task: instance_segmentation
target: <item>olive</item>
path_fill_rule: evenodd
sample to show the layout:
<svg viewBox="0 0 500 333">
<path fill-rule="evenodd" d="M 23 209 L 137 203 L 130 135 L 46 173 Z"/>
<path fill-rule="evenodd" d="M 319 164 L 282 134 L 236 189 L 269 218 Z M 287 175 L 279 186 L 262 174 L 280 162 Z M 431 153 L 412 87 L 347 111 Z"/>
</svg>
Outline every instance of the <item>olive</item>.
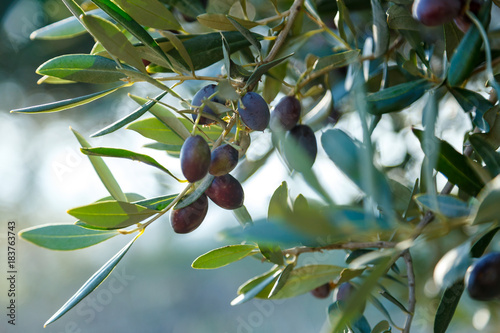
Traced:
<svg viewBox="0 0 500 333">
<path fill-rule="evenodd" d="M 457 17 L 453 19 L 458 28 L 465 33 L 467 32 L 472 22 L 469 18 L 465 13 L 465 9 L 460 16 Z M 477 16 L 481 7 L 483 3 L 483 0 L 471 0 L 469 4 L 469 10 Z"/>
<path fill-rule="evenodd" d="M 238 103 L 238 112 L 240 115 L 241 119 L 246 126 L 252 130 L 262 131 L 268 126 L 270 119 L 270 114 L 268 105 L 264 99 L 258 94 L 254 92 L 247 92 L 241 99 Z"/>
<path fill-rule="evenodd" d="M 292 169 L 303 172 L 311 168 L 316 158 L 317 152 L 317 145 L 316 138 L 312 129 L 306 125 L 297 125 L 289 131 L 285 136 L 284 151 L 286 160 Z"/>
<path fill-rule="evenodd" d="M 460 15 L 465 4 L 465 0 L 416 0 L 413 5 L 413 16 L 423 24 L 427 26 L 437 26 L 449 22 Z"/>
<path fill-rule="evenodd" d="M 316 297 L 319 298 L 327 298 L 330 294 L 331 289 L 330 284 L 331 283 L 326 283 L 312 290 L 311 289 L 311 294 Z"/>
<path fill-rule="evenodd" d="M 271 118 L 270 123 L 271 129 L 276 130 L 291 130 L 297 123 L 300 117 L 301 110 L 301 106 L 300 101 L 296 98 L 292 96 L 284 96 L 278 103 L 271 114 Z"/>
<path fill-rule="evenodd" d="M 215 176 L 221 176 L 226 174 L 233 170 L 236 166 L 238 162 L 238 151 L 229 144 L 225 144 L 214 149 L 211 154 L 211 163 L 209 169 L 209 173 Z"/>
<path fill-rule="evenodd" d="M 194 96 L 192 101 L 192 105 L 199 107 L 203 104 L 203 101 L 207 99 L 213 95 L 217 92 L 217 85 L 211 84 L 204 87 L 197 92 Z M 215 123 L 215 121 L 202 116 L 199 121 L 199 124 L 204 125 L 209 125 Z M 216 113 L 206 104 L 205 104 L 202 111 L 205 113 L 216 116 Z M 225 104 L 226 101 L 222 99 L 216 95 L 210 99 L 210 101 L 222 104 Z M 197 117 L 197 114 L 192 114 L 193 121 L 196 121 Z M 199 113 L 200 108 L 195 108 L 196 113 Z"/>
<path fill-rule="evenodd" d="M 206 195 L 216 204 L 222 208 L 230 210 L 236 209 L 242 206 L 244 201 L 244 194 L 243 189 L 241 185 L 238 180 L 229 174 L 226 175 L 215 177 L 212 183 L 206 191 Z"/>
<path fill-rule="evenodd" d="M 350 301 L 353 295 L 356 291 L 356 287 L 352 284 L 348 282 L 344 282 L 337 287 L 336 296 L 335 295 L 336 301 L 345 302 L 343 303 Z M 366 302 L 364 301 L 361 309 L 360 312 L 363 313 L 366 305 Z"/>
<path fill-rule="evenodd" d="M 211 157 L 210 149 L 207 142 L 199 135 L 188 137 L 181 148 L 180 154 L 181 168 L 183 174 L 189 182 L 195 182 L 202 179 L 207 174 L 210 165 Z"/>
<path fill-rule="evenodd" d="M 492 300 L 498 298 L 500 295 L 500 252 L 494 252 L 483 256 L 474 264 L 470 266 L 466 273 L 465 280 L 466 286 L 469 294 L 472 299 L 484 301 Z"/>
<path fill-rule="evenodd" d="M 206 195 L 202 194 L 196 201 L 189 205 L 183 208 L 177 210 L 173 210 L 170 214 L 170 218 L 172 227 L 175 232 L 183 234 L 188 233 L 196 229 L 203 221 L 207 213 L 208 209 L 208 200 Z"/>
</svg>

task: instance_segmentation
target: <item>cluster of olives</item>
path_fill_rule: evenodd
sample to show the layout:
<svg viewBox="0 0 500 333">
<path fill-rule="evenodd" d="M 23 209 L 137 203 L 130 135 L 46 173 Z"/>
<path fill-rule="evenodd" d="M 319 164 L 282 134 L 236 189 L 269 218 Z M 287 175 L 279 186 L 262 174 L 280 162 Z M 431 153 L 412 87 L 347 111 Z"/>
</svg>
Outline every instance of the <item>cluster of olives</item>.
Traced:
<svg viewBox="0 0 500 333">
<path fill-rule="evenodd" d="M 243 206 L 244 196 L 243 188 L 238 180 L 228 173 L 234 169 L 238 162 L 238 150 L 227 143 L 216 148 L 211 152 L 207 142 L 199 135 L 188 137 L 183 145 L 180 153 L 181 169 L 184 175 L 189 182 L 195 182 L 201 180 L 209 173 L 215 176 L 211 184 L 205 192 L 195 202 L 188 206 L 171 212 L 171 223 L 175 232 L 180 233 L 188 233 L 194 230 L 201 224 L 205 217 L 208 209 L 208 203 L 207 196 L 216 204 L 222 208 L 231 210 Z"/>
<path fill-rule="evenodd" d="M 468 9 L 477 15 L 484 0 L 473 0 L 469 2 L 465 0 L 416 0 L 413 5 L 413 16 L 425 25 L 430 26 L 437 26 L 454 20 L 456 24 L 462 31 L 466 32 L 468 29 L 471 23 L 464 11 Z"/>
<path fill-rule="evenodd" d="M 466 286 L 469 294 L 472 299 L 483 301 L 498 300 L 500 297 L 500 252 L 492 252 L 482 257 L 468 269 L 465 279 Z"/>
<path fill-rule="evenodd" d="M 207 196 L 216 204 L 225 209 L 237 209 L 243 205 L 244 197 L 243 189 L 239 181 L 229 174 L 237 165 L 239 156 L 238 150 L 229 144 L 224 144 L 210 151 L 209 145 L 201 135 L 194 135 L 185 140 L 180 152 L 180 160 L 182 173 L 189 182 L 193 183 L 202 179 L 209 173 L 215 177 L 205 193 L 189 206 L 173 211 L 170 216 L 172 227 L 176 233 L 188 233 L 194 230 L 201 224 L 205 217 L 208 209 L 208 201 Z M 238 103 L 238 113 L 243 123 L 251 130 L 261 131 L 268 127 L 270 116 L 268 105 L 261 96 L 253 92 L 247 92 Z M 210 125 L 216 122 L 213 118 L 218 117 L 216 112 L 205 102 L 207 100 L 225 105 L 227 101 L 217 96 L 217 85 L 211 84 L 199 90 L 193 97 L 192 104 L 195 108 L 192 116 L 194 121 L 202 125 Z M 210 118 L 200 115 L 200 113 L 210 115 Z"/>
<path fill-rule="evenodd" d="M 285 159 L 292 169 L 302 172 L 311 168 L 316 158 L 317 152 L 317 144 L 314 132 L 308 125 L 298 124 L 301 113 L 301 105 L 299 100 L 293 96 L 284 96 L 275 107 L 271 115 L 270 126 L 273 132 L 281 133 L 286 131 L 283 147 Z M 302 153 L 303 156 L 297 157 L 297 152 Z"/>
</svg>

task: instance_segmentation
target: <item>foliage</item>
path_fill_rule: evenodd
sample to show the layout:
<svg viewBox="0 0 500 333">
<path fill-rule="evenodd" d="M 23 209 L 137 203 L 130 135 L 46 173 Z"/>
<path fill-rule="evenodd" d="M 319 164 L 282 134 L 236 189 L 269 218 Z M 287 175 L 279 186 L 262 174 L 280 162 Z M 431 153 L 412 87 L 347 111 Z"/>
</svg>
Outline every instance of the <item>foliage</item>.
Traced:
<svg viewBox="0 0 500 333">
<path fill-rule="evenodd" d="M 134 111 L 90 136 L 118 135 L 125 127 L 153 141 L 146 146 L 189 161 L 189 168 L 196 167 L 196 148 L 185 148 L 184 143 L 194 137 L 207 142 L 211 151 L 226 143 L 238 151 L 239 159 L 235 173 L 242 182 L 265 165 L 271 153 L 279 155 L 293 177 L 302 178 L 317 195 L 291 197 L 286 181 L 271 195 L 267 218 L 255 221 L 242 203 L 243 193 L 236 200 L 223 190 L 241 187 L 231 175 L 230 186 L 204 171 L 191 184 L 146 154 L 110 147 L 92 147 L 82 135 L 72 130 L 111 196 L 67 210 L 78 221 L 73 224 L 45 225 L 21 231 L 22 239 L 52 250 L 73 250 L 93 245 L 118 235 L 137 235 L 84 284 L 44 325 L 48 325 L 58 319 L 101 284 L 148 226 L 169 211 L 191 208 L 205 192 L 214 202 L 232 211 L 242 225 L 222 232 L 229 244 L 199 256 L 191 265 L 197 269 L 215 269 L 252 256 L 273 265 L 271 269 L 242 284 L 232 306 L 255 298 L 272 299 L 294 297 L 326 284 L 333 288 L 348 281 L 357 286 L 348 300 L 335 300 L 327 309 L 324 332 L 372 332 L 409 331 L 418 305 L 415 295 L 424 283 L 416 280 L 412 257 L 436 239 L 447 240 L 451 234 L 461 233 L 460 244 L 438 258 L 433 269 L 434 283 L 441 288 L 442 300 L 435 314 L 434 332 L 446 332 L 464 289 L 464 275 L 474 259 L 482 256 L 498 230 L 499 153 L 498 86 L 498 32 L 487 30 L 494 4 L 486 0 L 476 12 L 467 3 L 454 22 L 450 20 L 430 29 L 411 16 L 411 1 L 313 1 L 247 1 L 93 0 L 80 5 L 73 0 L 62 0 L 73 16 L 35 31 L 31 38 L 63 40 L 89 32 L 96 42 L 88 54 L 64 54 L 48 60 L 37 68 L 42 84 L 70 84 L 81 82 L 95 85 L 97 92 L 52 103 L 12 110 L 16 113 L 34 114 L 63 111 L 114 95 L 141 82 L 148 84 L 157 97 L 128 96 L 140 105 Z M 123 192 L 102 157 L 128 158 L 156 168 L 185 186 L 182 191 L 151 198 Z M 411 155 L 397 166 L 381 166 L 375 134 L 383 120 L 393 124 L 394 132 L 407 133 L 420 143 L 424 159 Z M 473 129 L 463 135 L 464 149 L 461 153 L 438 134 L 436 123 L 447 102 L 456 100 Z M 336 204 L 313 164 L 316 158 L 330 161 L 330 169 L 337 168 L 360 190 L 360 196 L 348 205 Z M 300 117 L 284 128 L 269 126 L 268 104 L 277 105 L 283 95 L 292 96 L 301 103 Z M 344 266 L 317 264 L 299 265 L 299 256 L 320 251 L 348 251 Z M 193 97 L 179 93 L 178 87 L 191 80 L 218 85 L 215 93 L 194 106 Z M 272 136 L 272 149 L 262 152 L 258 160 L 250 160 L 245 154 L 253 139 L 267 135 Z M 370 323 L 362 312 L 367 299 L 387 319 Z M 395 323 L 381 300 L 394 304 L 407 319 L 405 323 Z M 305 126 L 316 134 L 288 140 L 293 126 Z M 335 127 L 339 117 L 355 119 L 360 126 Z M 388 280 L 406 286 L 408 297 L 391 290 Z M 200 75 L 200 69 L 221 68 L 215 76 Z M 457 28 L 458 20 L 466 20 L 470 26 L 465 34 Z M 172 106 L 161 101 L 167 94 L 179 102 Z M 422 171 L 417 178 L 409 171 L 413 163 Z M 449 181 L 438 194 L 439 176 Z M 423 119 L 413 124 L 416 114 Z M 286 117 L 286 110 L 280 110 L 280 117 Z M 405 262 L 404 272 L 398 265 Z"/>
</svg>

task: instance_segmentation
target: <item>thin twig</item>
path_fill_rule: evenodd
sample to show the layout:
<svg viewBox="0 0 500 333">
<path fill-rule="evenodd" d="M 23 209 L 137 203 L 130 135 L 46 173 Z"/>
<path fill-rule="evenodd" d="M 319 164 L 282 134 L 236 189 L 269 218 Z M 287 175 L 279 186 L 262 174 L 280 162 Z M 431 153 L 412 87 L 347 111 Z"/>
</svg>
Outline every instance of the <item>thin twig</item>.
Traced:
<svg viewBox="0 0 500 333">
<path fill-rule="evenodd" d="M 314 248 L 303 246 L 296 247 L 282 251 L 284 255 L 289 255 L 296 256 L 304 253 L 321 252 L 325 250 L 333 250 L 344 249 L 351 250 L 367 248 L 376 248 L 380 249 L 387 248 L 394 248 L 398 243 L 394 242 L 380 241 L 375 242 L 352 242 L 332 244 L 320 247 L 314 247 Z"/>
<path fill-rule="evenodd" d="M 415 290 L 415 276 L 413 266 L 413 262 L 412 257 L 409 250 L 405 250 L 402 256 L 406 264 L 407 270 L 408 290 L 409 294 L 408 305 L 408 314 L 404 329 L 403 328 L 403 333 L 409 333 L 411 325 L 414 315 L 416 303 Z"/>
<path fill-rule="evenodd" d="M 261 64 L 269 63 L 274 59 L 280 50 L 286 39 L 290 30 L 291 29 L 296 18 L 301 8 L 303 0 L 294 0 L 294 2 L 289 10 L 289 14 L 287 22 L 284 28 L 280 32 L 274 44 L 269 53 L 266 57 Z M 248 87 L 247 91 L 252 91 L 255 86 L 259 80 L 256 80 L 255 83 Z"/>
</svg>

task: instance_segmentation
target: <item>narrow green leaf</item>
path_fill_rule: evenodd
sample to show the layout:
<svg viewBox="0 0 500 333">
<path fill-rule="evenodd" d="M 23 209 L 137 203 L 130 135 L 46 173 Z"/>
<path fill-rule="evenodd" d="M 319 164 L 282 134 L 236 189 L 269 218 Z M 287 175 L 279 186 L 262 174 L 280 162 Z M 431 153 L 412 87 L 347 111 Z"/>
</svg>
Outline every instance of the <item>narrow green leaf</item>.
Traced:
<svg viewBox="0 0 500 333">
<path fill-rule="evenodd" d="M 229 45 L 232 53 L 239 51 L 251 45 L 247 39 L 238 31 L 226 31 L 228 32 L 220 32 L 198 35 L 183 41 L 185 48 L 189 54 L 195 70 L 197 70 L 205 68 L 224 58 L 221 40 L 221 33 L 222 33 Z M 167 52 L 171 57 L 180 63 L 186 65 L 182 57 L 176 49 L 172 48 Z M 149 65 L 148 70 L 155 72 L 171 72 L 171 69 L 159 66 L 153 66 Z M 264 38 L 260 35 L 254 34 L 255 38 L 260 39 Z"/>
<path fill-rule="evenodd" d="M 101 157 L 89 156 L 89 159 L 100 179 L 103 184 L 114 199 L 118 201 L 127 201 L 127 199 L 116 180 L 113 176 L 111 172 Z M 91 148 L 90 144 L 84 139 L 82 135 L 75 130 L 71 128 L 73 133 L 83 148 Z"/>
<path fill-rule="evenodd" d="M 442 173 L 447 177 L 449 181 L 468 193 L 472 195 L 477 195 L 484 185 L 481 179 L 477 175 L 472 166 L 468 163 L 472 163 L 469 158 L 457 152 L 451 145 L 444 141 L 435 137 L 431 139 L 434 146 L 439 147 L 439 151 L 436 170 Z M 422 144 L 423 136 L 423 131 L 414 129 L 413 131 Z"/>
<path fill-rule="evenodd" d="M 275 190 L 270 200 L 268 208 L 268 218 L 284 218 L 288 217 L 292 213 L 288 203 L 288 189 L 286 181 L 283 181 L 281 185 Z"/>
<path fill-rule="evenodd" d="M 400 31 L 399 29 L 400 34 L 406 39 L 416 53 L 418 57 L 427 68 L 431 68 L 428 60 L 426 56 L 426 52 L 424 50 L 423 44 L 424 44 L 420 34 L 418 31 L 408 30 L 401 29 Z"/>
<path fill-rule="evenodd" d="M 174 209 L 177 210 L 188 206 L 197 200 L 206 190 L 212 183 L 214 176 L 207 174 L 203 179 L 196 183 L 196 187 L 194 191 L 190 193 L 185 196 L 175 205 Z"/>
<path fill-rule="evenodd" d="M 486 249 L 489 245 L 493 238 L 500 229 L 500 227 L 495 227 L 487 232 L 482 236 L 471 246 L 470 253 L 473 258 L 479 258 L 482 256 Z"/>
<path fill-rule="evenodd" d="M 156 118 L 148 118 L 146 119 L 140 120 L 132 123 L 128 126 L 126 128 L 134 131 L 146 137 L 167 145 L 175 145 L 180 146 L 184 143 L 184 139 L 179 136 L 178 134 L 168 127 L 162 122 Z"/>
<path fill-rule="evenodd" d="M 445 41 L 446 50 L 446 54 L 448 61 L 450 61 L 456 48 L 457 48 L 464 34 L 453 22 L 448 22 L 443 25 Z"/>
<path fill-rule="evenodd" d="M 395 305 L 399 308 L 404 312 L 408 314 L 410 313 L 403 304 L 388 292 L 387 291 L 383 291 L 379 294 Z"/>
<path fill-rule="evenodd" d="M 280 272 L 281 270 L 278 266 L 274 265 L 270 270 L 266 272 L 256 276 L 250 279 L 245 282 L 238 288 L 237 293 L 239 295 L 244 294 L 248 292 L 252 289 L 270 276 L 276 273 L 276 272 Z M 262 290 L 257 296 L 257 298 L 267 298 L 271 289 L 272 289 L 272 286 L 268 286 L 270 287 Z"/>
<path fill-rule="evenodd" d="M 129 226 L 142 221 L 158 213 L 158 212 L 136 204 L 112 200 L 93 203 L 89 205 L 82 206 L 70 209 L 67 213 L 90 225 L 112 229 L 125 228 Z"/>
<path fill-rule="evenodd" d="M 62 1 L 70 11 L 70 12 L 77 18 L 81 17 L 79 16 L 85 13 L 81 7 L 73 0 L 62 0 Z"/>
<path fill-rule="evenodd" d="M 161 93 L 152 100 L 147 101 L 141 106 L 130 114 L 115 122 L 111 124 L 97 132 L 91 135 L 91 137 L 96 137 L 108 134 L 113 132 L 132 122 L 140 117 L 149 110 L 160 100 L 167 94 L 167 91 L 164 91 Z"/>
<path fill-rule="evenodd" d="M 201 1 L 202 0 L 159 0 L 162 2 L 178 10 L 182 13 L 188 16 L 188 17 L 195 18 L 199 15 L 205 13 L 205 9 Z"/>
<path fill-rule="evenodd" d="M 37 226 L 22 230 L 19 234 L 20 237 L 36 245 L 53 250 L 59 250 L 64 251 L 80 249 L 94 245 L 120 234 L 115 230 L 96 230 L 88 229 L 72 224 L 49 224 L 47 225 Z"/>
<path fill-rule="evenodd" d="M 475 24 L 471 24 L 470 28 L 462 39 L 451 59 L 450 62 L 447 78 L 448 84 L 453 87 L 456 86 L 460 86 L 470 75 L 478 63 L 479 58 L 483 42 L 479 31 Z M 486 0 L 482 5 L 477 16 L 480 21 L 486 29 L 489 24 L 492 4 L 491 0 Z"/>
<path fill-rule="evenodd" d="M 435 319 L 434 324 L 434 333 L 445 333 L 452 319 L 461 296 L 465 288 L 464 282 L 462 281 L 458 281 L 448 288 L 447 288 L 443 294 L 437 310 Z"/>
<path fill-rule="evenodd" d="M 413 17 L 411 12 L 408 8 L 408 6 L 404 5 L 394 4 L 389 7 L 387 11 L 387 23 L 390 29 L 398 29 L 418 31 L 419 29 L 419 24 Z"/>
<path fill-rule="evenodd" d="M 97 16 L 87 15 L 82 15 L 80 18 L 86 28 L 90 33 L 106 50 L 110 54 L 143 72 L 147 73 L 144 65 L 139 55 L 132 44 L 128 39 L 120 30 L 117 26 L 107 20 Z"/>
<path fill-rule="evenodd" d="M 416 195 L 415 199 L 420 205 L 424 206 L 426 210 L 430 210 L 436 213 L 441 214 L 447 217 L 452 218 L 466 217 L 470 214 L 471 210 L 467 203 L 453 196 L 449 195 L 438 195 L 436 198 L 437 207 L 433 207 L 434 198 L 431 196 L 426 194 Z"/>
<path fill-rule="evenodd" d="M 379 57 L 383 55 L 388 50 L 390 36 L 389 31 L 387 20 L 387 16 L 379 0 L 371 0 L 373 23 L 372 29 L 375 46 L 374 56 Z"/>
<path fill-rule="evenodd" d="M 257 67 L 250 77 L 247 82 L 246 87 L 250 86 L 255 83 L 259 81 L 262 75 L 264 74 L 272 68 L 278 65 L 290 57 L 293 56 L 293 53 L 288 55 L 264 64 Z"/>
<path fill-rule="evenodd" d="M 454 88 L 449 88 L 449 90 L 453 95 L 464 111 L 465 112 L 470 112 L 475 111 L 475 115 L 473 120 L 475 125 L 484 132 L 488 132 L 490 129 L 489 125 L 484 118 L 485 113 L 491 109 L 494 105 L 480 94 L 473 91 L 462 88 L 456 87 Z"/>
<path fill-rule="evenodd" d="M 450 250 L 439 260 L 434 269 L 433 276 L 434 281 L 437 287 L 445 289 L 451 286 L 457 281 L 462 281 L 468 268 L 472 263 L 472 259 L 470 255 L 470 250 L 471 246 L 470 241 L 467 241 Z"/>
<path fill-rule="evenodd" d="M 119 262 L 127 252 L 135 241 L 142 233 L 141 232 L 114 256 L 100 268 L 97 272 L 92 275 L 78 291 L 44 324 L 44 328 L 45 327 L 54 322 L 61 317 L 86 297 L 104 281 L 108 277 Z"/>
<path fill-rule="evenodd" d="M 263 90 L 262 95 L 266 102 L 269 104 L 273 101 L 281 90 L 283 84 L 282 83 L 286 75 L 287 69 L 287 62 L 284 62 L 276 66 L 269 70 L 264 80 L 264 86 Z"/>
<path fill-rule="evenodd" d="M 165 125 L 178 135 L 183 140 L 187 139 L 190 135 L 189 131 L 181 120 L 178 118 L 169 110 L 164 106 L 160 104 L 155 104 L 148 110 L 152 114 Z M 140 105 L 145 103 L 149 100 L 130 94 L 128 96 Z"/>
<path fill-rule="evenodd" d="M 481 192 L 477 195 L 478 204 L 474 205 L 472 214 L 473 218 L 473 224 L 488 223 L 488 222 L 497 221 L 499 218 L 499 207 L 498 203 L 500 199 L 500 175 L 499 175 L 485 185 Z"/>
<path fill-rule="evenodd" d="M 240 244 L 236 245 L 231 245 L 212 250 L 196 258 L 193 262 L 191 266 L 196 269 L 213 269 L 225 266 L 231 263 L 235 262 L 244 258 L 251 254 L 257 247 L 254 245 L 243 245 Z"/>
<path fill-rule="evenodd" d="M 391 328 L 389 322 L 386 320 L 382 320 L 372 329 L 371 333 L 389 333 L 391 332 Z"/>
<path fill-rule="evenodd" d="M 163 58 L 168 62 L 170 62 L 163 51 L 154 39 L 150 36 L 146 30 L 133 19 L 124 11 L 115 4 L 109 0 L 92 0 L 95 4 L 121 25 L 147 47 L 151 49 L 155 53 L 159 56 Z"/>
<path fill-rule="evenodd" d="M 94 148 L 81 148 L 82 152 L 87 155 L 93 156 L 112 157 L 129 159 L 134 161 L 138 161 L 157 168 L 166 173 L 178 181 L 181 181 L 168 170 L 151 157 L 147 155 L 141 154 L 127 150 L 123 149 L 112 148 L 100 147 Z"/>
<path fill-rule="evenodd" d="M 139 24 L 157 29 L 166 30 L 177 30 L 181 28 L 181 26 L 172 13 L 162 4 L 157 0 L 114 0 L 117 4 L 134 18 Z"/>
<path fill-rule="evenodd" d="M 434 325 L 434 333 L 445 333 L 452 319 L 461 296 L 465 288 L 464 279 L 460 279 L 451 286 L 446 289 L 442 297 L 436 313 Z M 481 257 L 495 235 L 500 228 L 497 227 L 489 231 L 485 234 L 476 242 L 472 246 L 470 250 L 470 254 L 473 258 L 477 258 Z"/>
<path fill-rule="evenodd" d="M 276 221 L 268 222 L 267 219 L 254 221 L 254 224 L 243 229 L 239 227 L 225 230 L 222 234 L 225 238 L 234 239 L 240 241 L 254 242 L 261 244 L 279 245 L 286 248 L 301 245 L 316 246 L 320 246 L 316 237 L 311 236 L 313 235 L 303 233 L 302 230 L 298 230 L 289 225 L 286 225 L 284 221 Z"/>
<path fill-rule="evenodd" d="M 90 83 L 110 83 L 119 81 L 127 77 L 117 70 L 117 64 L 112 60 L 101 56 L 85 54 L 67 54 L 50 59 L 37 68 L 36 73 L 42 75 L 46 75 L 72 81 Z"/>
<path fill-rule="evenodd" d="M 331 90 L 326 90 L 325 93 L 318 103 L 302 117 L 302 123 L 308 125 L 313 128 L 316 128 L 326 120 L 331 113 L 334 101 L 333 100 L 333 95 Z"/>
<path fill-rule="evenodd" d="M 78 97 L 45 104 L 34 106 L 11 110 L 10 113 L 23 113 L 32 114 L 39 113 L 56 112 L 65 110 L 89 103 L 93 101 L 103 97 L 114 92 L 123 87 L 127 86 L 129 85 L 124 85 L 98 92 L 83 96 Z"/>
<path fill-rule="evenodd" d="M 496 177 L 500 172 L 500 154 L 485 140 L 481 136 L 477 135 L 470 135 L 469 140 L 474 149 L 481 157 L 485 163 L 487 168 L 492 176 L 492 177 Z"/>
<path fill-rule="evenodd" d="M 346 24 L 350 30 L 353 36 L 353 39 L 356 40 L 356 31 L 353 23 L 350 17 L 350 14 L 348 9 L 345 4 L 344 0 L 336 0 L 338 9 L 338 16 L 339 14 L 338 23 L 338 28 L 340 35 L 345 42 L 349 44 L 349 40 L 345 31 L 344 24 Z"/>
<path fill-rule="evenodd" d="M 231 301 L 231 306 L 242 304 L 252 299 L 256 296 L 263 290 L 271 284 L 274 280 L 281 272 L 282 271 L 278 270 L 271 275 L 267 277 L 253 288 L 247 292 L 242 294 L 241 294 Z"/>
<path fill-rule="evenodd" d="M 36 30 L 30 34 L 30 39 L 35 40 L 58 40 L 72 38 L 86 33 L 86 29 L 84 27 L 80 22 L 77 17 L 73 16 L 64 19 L 53 23 Z M 108 18 L 110 17 L 100 9 L 91 10 L 85 13 L 91 15 L 96 15 L 104 18 Z"/>
<path fill-rule="evenodd" d="M 361 165 L 361 156 L 363 149 L 360 142 L 356 141 L 344 132 L 337 129 L 328 130 L 322 134 L 321 141 L 323 147 L 328 156 L 337 167 L 362 190 L 367 194 L 371 194 L 374 200 L 379 203 L 381 207 L 388 207 L 392 206 L 392 193 L 387 179 L 383 173 L 371 165 L 374 184 L 373 189 L 375 193 L 370 193 L 363 181 L 363 175 Z"/>
<path fill-rule="evenodd" d="M 210 13 L 205 13 L 197 17 L 198 22 L 207 27 L 223 31 L 234 31 L 238 29 L 233 25 L 231 20 L 224 14 Z M 247 29 L 250 29 L 260 24 L 256 22 L 246 20 L 237 18 L 233 18 L 233 20 L 237 21 L 240 25 Z"/>
<path fill-rule="evenodd" d="M 254 34 L 253 34 L 245 27 L 235 18 L 228 15 L 226 15 L 227 18 L 242 35 L 259 51 L 261 50 L 261 46 Z"/>
<path fill-rule="evenodd" d="M 345 268 L 340 272 L 339 277 L 335 282 L 338 285 L 342 284 L 342 283 L 350 281 L 350 280 L 359 276 L 365 271 L 365 267 L 357 269 Z M 347 264 L 347 259 L 346 262 Z"/>
<path fill-rule="evenodd" d="M 343 51 L 336 52 L 327 56 L 319 58 L 317 63 L 314 68 L 314 71 L 318 71 L 327 68 L 332 69 L 343 67 L 355 62 L 358 61 L 360 54 L 358 50 L 341 50 Z"/>
<path fill-rule="evenodd" d="M 277 294 L 284 287 L 288 280 L 295 266 L 294 264 L 288 264 L 282 271 L 278 277 L 272 289 L 269 294 L 268 298 L 271 298 Z"/>
<path fill-rule="evenodd" d="M 284 265 L 284 258 L 283 253 L 280 247 L 280 246 L 277 245 L 259 244 L 259 249 L 262 255 L 271 262 L 280 266 Z"/>
<path fill-rule="evenodd" d="M 232 211 L 236 218 L 240 223 L 244 228 L 247 225 L 252 225 L 253 223 L 252 217 L 251 216 L 245 206 L 243 204 L 243 206 L 233 210 Z"/>
<path fill-rule="evenodd" d="M 410 82 L 402 83 L 367 95 L 366 100 L 368 108 L 368 112 L 375 115 L 380 115 L 386 113 L 401 111 L 403 109 L 409 106 L 423 95 L 433 84 L 425 79 L 420 79 Z"/>
<path fill-rule="evenodd" d="M 70 84 L 77 83 L 74 81 L 61 79 L 59 78 L 46 75 L 43 75 L 37 82 L 37 84 L 44 84 L 42 83 L 51 84 Z"/>
<path fill-rule="evenodd" d="M 161 34 L 166 37 L 170 41 L 184 61 L 188 66 L 192 73 L 193 71 L 194 73 L 194 66 L 190 56 L 184 45 L 178 37 L 174 34 L 169 31 L 162 31 Z M 171 59 L 172 62 L 176 61 L 175 59 Z"/>
<path fill-rule="evenodd" d="M 392 250 L 388 250 L 390 256 L 385 257 L 381 262 L 374 266 L 369 275 L 364 278 L 362 283 L 356 290 L 349 300 L 347 300 L 342 308 L 342 312 L 340 316 L 333 317 L 329 316 L 332 332 L 338 332 L 341 328 L 346 326 L 350 322 L 354 321 L 361 311 L 364 304 L 363 300 L 367 298 L 372 289 L 377 285 L 378 279 L 384 275 L 396 258 L 400 256 L 400 252 L 395 254 Z"/>
<path fill-rule="evenodd" d="M 382 313 L 389 321 L 393 326 L 402 331 L 402 328 L 399 328 L 394 322 L 391 317 L 390 313 L 382 303 L 376 298 L 372 296 L 368 298 L 369 299 L 378 311 Z"/>
<path fill-rule="evenodd" d="M 309 265 L 297 268 L 292 271 L 286 283 L 276 295 L 272 297 L 273 299 L 278 298 L 284 298 L 293 297 L 310 291 L 324 284 L 337 278 L 344 267 L 329 265 Z"/>
<path fill-rule="evenodd" d="M 145 207 L 149 209 L 160 211 L 164 209 L 170 205 L 175 199 L 178 195 L 179 194 L 173 194 L 175 195 L 171 195 L 161 196 L 153 198 L 140 200 L 132 202 L 134 204 L 139 205 Z"/>
</svg>

